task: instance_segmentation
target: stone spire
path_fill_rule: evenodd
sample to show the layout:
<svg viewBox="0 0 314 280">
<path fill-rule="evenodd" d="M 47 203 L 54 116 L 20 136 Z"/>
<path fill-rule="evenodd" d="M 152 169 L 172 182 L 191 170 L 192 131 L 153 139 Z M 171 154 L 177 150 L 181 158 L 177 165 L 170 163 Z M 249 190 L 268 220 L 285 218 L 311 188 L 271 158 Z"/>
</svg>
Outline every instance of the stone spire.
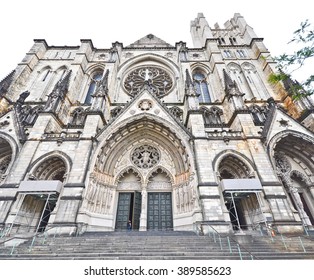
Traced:
<svg viewBox="0 0 314 280">
<path fill-rule="evenodd" d="M 15 74 L 15 70 L 12 70 L 10 74 L 5 77 L 1 82 L 0 80 L 0 98 L 4 96 L 7 92 L 12 82 L 14 74 Z"/>
<path fill-rule="evenodd" d="M 235 110 L 240 109 L 244 109 L 245 106 L 244 105 L 243 98 L 242 98 L 245 94 L 240 92 L 240 91 L 236 82 L 233 80 L 231 78 L 228 74 L 224 68 L 223 71 L 225 87 L 225 92 L 228 99 L 229 101 L 231 98 L 234 104 Z"/>
<path fill-rule="evenodd" d="M 198 98 L 199 94 L 197 93 L 195 89 L 194 84 L 190 75 L 189 71 L 186 68 L 186 73 L 185 90 L 185 94 L 187 99 L 188 109 L 191 110 L 198 110 L 199 108 L 199 102 Z"/>
<path fill-rule="evenodd" d="M 30 92 L 28 91 L 23 91 L 25 92 L 21 93 L 18 99 L 15 104 L 14 108 L 18 126 L 19 135 L 19 139 L 21 143 L 23 143 L 25 142 L 27 138 L 24 127 L 22 119 L 23 119 L 24 115 L 22 112 L 22 107 L 24 104 L 26 99 L 30 94 Z"/>
<path fill-rule="evenodd" d="M 299 93 L 300 95 L 299 102 L 302 103 L 302 107 L 304 107 L 307 109 L 313 109 L 314 107 L 313 101 L 308 97 L 306 92 L 302 86 L 298 81 L 294 80 L 291 79 L 290 75 L 285 74 L 282 70 L 279 70 L 280 73 L 286 77 L 282 80 L 285 89 L 288 93 L 289 96 L 291 96 L 295 94 L 295 93 Z"/>
<path fill-rule="evenodd" d="M 109 70 L 107 69 L 101 81 L 97 84 L 95 92 L 92 96 L 93 98 L 91 107 L 91 111 L 101 111 L 101 113 L 104 109 L 106 101 L 106 99 L 108 96 L 108 89 L 109 91 L 108 82 Z"/>
<path fill-rule="evenodd" d="M 55 112 L 60 101 L 64 99 L 65 96 L 68 91 L 69 82 L 71 74 L 72 70 L 68 71 L 64 77 L 60 78 L 60 80 L 56 83 L 54 88 L 52 92 L 50 93 L 44 109 L 44 111 L 49 112 Z"/>
</svg>

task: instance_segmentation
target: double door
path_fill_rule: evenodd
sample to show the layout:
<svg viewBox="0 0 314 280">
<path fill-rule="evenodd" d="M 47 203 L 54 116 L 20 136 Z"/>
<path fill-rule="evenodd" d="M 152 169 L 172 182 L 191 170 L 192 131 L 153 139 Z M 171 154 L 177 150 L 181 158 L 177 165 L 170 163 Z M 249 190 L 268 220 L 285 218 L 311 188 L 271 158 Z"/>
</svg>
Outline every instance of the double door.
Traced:
<svg viewBox="0 0 314 280">
<path fill-rule="evenodd" d="M 172 200 L 171 192 L 149 192 L 147 198 L 147 230 L 173 230 Z M 132 230 L 138 230 L 140 225 L 140 221 L 142 198 L 141 193 L 137 192 L 121 192 L 119 194 L 117 212 L 115 230 L 127 230 L 127 226 L 129 219 L 132 223 Z"/>
</svg>

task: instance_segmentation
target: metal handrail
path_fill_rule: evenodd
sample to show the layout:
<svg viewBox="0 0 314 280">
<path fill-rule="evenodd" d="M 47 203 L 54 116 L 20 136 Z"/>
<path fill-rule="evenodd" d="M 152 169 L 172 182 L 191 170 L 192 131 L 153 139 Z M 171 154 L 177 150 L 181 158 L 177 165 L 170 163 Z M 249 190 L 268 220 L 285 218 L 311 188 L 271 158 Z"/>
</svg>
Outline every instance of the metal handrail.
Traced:
<svg viewBox="0 0 314 280">
<path fill-rule="evenodd" d="M 241 261 L 243 258 L 241 250 L 245 251 L 247 253 L 251 256 L 252 259 L 260 259 L 256 256 L 250 251 L 242 245 L 230 235 L 226 235 L 227 240 L 229 248 L 230 254 L 232 254 L 232 251 L 230 241 L 231 239 L 237 246 L 237 248 Z M 207 223 L 199 223 L 200 226 L 205 225 L 212 229 L 214 232 L 220 239 L 224 237 L 211 225 Z M 196 229 L 197 229 L 196 233 L 199 234 L 198 228 L 196 224 Z M 216 242 L 215 235 L 212 237 L 214 238 L 214 242 Z M 203 232 L 202 228 L 201 231 Z"/>
</svg>

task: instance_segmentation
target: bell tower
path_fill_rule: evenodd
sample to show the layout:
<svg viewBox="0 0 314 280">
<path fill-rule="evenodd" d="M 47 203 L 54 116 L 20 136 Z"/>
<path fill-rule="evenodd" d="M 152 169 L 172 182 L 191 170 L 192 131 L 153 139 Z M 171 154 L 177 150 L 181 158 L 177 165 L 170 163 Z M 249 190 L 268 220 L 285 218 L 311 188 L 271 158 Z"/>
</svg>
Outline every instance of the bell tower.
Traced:
<svg viewBox="0 0 314 280">
<path fill-rule="evenodd" d="M 198 13 L 197 18 L 193 21 L 191 21 L 190 30 L 192 38 L 193 46 L 196 48 L 200 48 L 204 46 L 207 38 L 213 38 L 213 36 L 210 28 L 207 21 L 204 16 L 203 13 Z"/>
</svg>

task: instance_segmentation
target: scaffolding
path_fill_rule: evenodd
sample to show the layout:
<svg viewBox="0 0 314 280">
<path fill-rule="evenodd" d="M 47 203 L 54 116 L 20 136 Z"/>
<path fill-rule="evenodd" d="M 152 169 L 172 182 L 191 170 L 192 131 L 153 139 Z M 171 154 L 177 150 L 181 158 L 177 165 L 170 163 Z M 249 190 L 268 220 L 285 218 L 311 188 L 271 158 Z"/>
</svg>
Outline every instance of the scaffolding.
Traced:
<svg viewBox="0 0 314 280">
<path fill-rule="evenodd" d="M 250 227 L 254 230 L 256 225 L 255 223 L 256 221 L 259 226 L 262 222 L 266 224 L 266 219 L 262 210 L 262 204 L 261 199 L 259 194 L 262 192 L 262 187 L 259 180 L 255 179 L 223 179 L 221 182 L 225 203 L 230 215 L 230 219 L 234 230 L 242 231 L 246 227 Z M 244 223 L 244 213 L 239 213 L 239 203 L 243 203 L 248 198 L 252 195 L 253 193 L 256 198 L 257 204 L 257 208 L 247 206 L 247 212 L 250 218 L 251 224 Z"/>
<path fill-rule="evenodd" d="M 47 225 L 50 215 L 54 208 L 58 199 L 62 184 L 60 181 L 22 181 L 20 185 L 18 195 L 19 195 L 17 209 L 16 213 L 14 215 L 12 223 L 10 225 L 8 233 L 10 234 L 14 229 L 15 233 L 22 232 L 44 232 Z"/>
</svg>

